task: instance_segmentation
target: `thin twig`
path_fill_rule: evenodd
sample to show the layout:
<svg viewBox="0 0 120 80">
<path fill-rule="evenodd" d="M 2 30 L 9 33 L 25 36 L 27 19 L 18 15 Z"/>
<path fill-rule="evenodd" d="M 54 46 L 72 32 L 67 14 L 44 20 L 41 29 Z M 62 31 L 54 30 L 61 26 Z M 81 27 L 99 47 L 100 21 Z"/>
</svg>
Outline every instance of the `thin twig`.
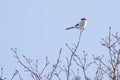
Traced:
<svg viewBox="0 0 120 80">
<path fill-rule="evenodd" d="M 62 48 L 61 47 L 59 54 L 57 61 L 55 65 L 53 65 L 53 69 L 51 73 L 50 74 L 49 78 L 47 79 L 52 80 L 53 75 L 58 66 L 58 65 L 60 62 L 60 60 Z"/>
<path fill-rule="evenodd" d="M 108 45 L 109 51 L 110 59 L 111 61 L 110 62 L 112 66 L 112 67 L 114 71 L 113 59 L 112 59 L 111 46 L 111 26 L 109 29 L 109 34 L 108 41 L 109 39 L 108 43 L 109 41 L 109 47 Z"/>
<path fill-rule="evenodd" d="M 50 62 L 48 61 L 48 57 L 46 57 L 46 63 L 40 74 L 41 75 L 42 75 L 44 71 Z"/>
</svg>

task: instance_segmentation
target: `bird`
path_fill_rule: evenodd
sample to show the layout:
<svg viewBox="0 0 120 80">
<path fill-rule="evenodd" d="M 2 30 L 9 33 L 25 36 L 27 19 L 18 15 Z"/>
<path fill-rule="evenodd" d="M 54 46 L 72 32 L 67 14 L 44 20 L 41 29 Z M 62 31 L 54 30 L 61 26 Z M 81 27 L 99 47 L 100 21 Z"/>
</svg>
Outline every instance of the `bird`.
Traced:
<svg viewBox="0 0 120 80">
<path fill-rule="evenodd" d="M 73 29 L 75 28 L 81 31 L 82 31 L 86 28 L 87 24 L 87 19 L 83 17 L 82 19 L 81 17 L 81 22 L 72 27 L 66 28 L 66 30 Z"/>
</svg>

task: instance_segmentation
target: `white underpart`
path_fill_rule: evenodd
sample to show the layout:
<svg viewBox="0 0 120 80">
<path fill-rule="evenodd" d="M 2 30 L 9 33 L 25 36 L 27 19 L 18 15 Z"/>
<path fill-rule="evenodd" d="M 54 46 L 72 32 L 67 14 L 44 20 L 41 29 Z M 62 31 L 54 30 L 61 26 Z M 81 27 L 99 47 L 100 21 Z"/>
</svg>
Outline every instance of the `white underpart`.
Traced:
<svg viewBox="0 0 120 80">
<path fill-rule="evenodd" d="M 78 26 L 74 26 L 78 29 L 83 30 L 86 28 L 87 24 L 87 20 L 82 20 L 79 24 Z"/>
</svg>

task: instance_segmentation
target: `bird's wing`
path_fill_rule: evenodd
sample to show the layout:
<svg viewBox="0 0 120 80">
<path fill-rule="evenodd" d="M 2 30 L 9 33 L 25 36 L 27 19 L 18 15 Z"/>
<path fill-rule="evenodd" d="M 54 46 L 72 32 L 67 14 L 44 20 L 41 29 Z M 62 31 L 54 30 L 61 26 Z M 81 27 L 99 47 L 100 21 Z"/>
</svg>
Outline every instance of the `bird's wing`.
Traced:
<svg viewBox="0 0 120 80">
<path fill-rule="evenodd" d="M 74 25 L 76 26 L 80 25 L 78 24 Z"/>
</svg>

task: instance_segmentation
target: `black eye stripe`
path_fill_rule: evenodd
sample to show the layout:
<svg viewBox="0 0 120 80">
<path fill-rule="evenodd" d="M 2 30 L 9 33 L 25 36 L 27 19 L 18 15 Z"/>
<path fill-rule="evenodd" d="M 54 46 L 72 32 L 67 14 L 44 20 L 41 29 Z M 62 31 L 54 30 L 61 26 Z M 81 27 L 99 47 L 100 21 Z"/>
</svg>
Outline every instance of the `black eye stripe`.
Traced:
<svg viewBox="0 0 120 80">
<path fill-rule="evenodd" d="M 87 20 L 84 18 L 80 19 L 83 20 Z"/>
</svg>

